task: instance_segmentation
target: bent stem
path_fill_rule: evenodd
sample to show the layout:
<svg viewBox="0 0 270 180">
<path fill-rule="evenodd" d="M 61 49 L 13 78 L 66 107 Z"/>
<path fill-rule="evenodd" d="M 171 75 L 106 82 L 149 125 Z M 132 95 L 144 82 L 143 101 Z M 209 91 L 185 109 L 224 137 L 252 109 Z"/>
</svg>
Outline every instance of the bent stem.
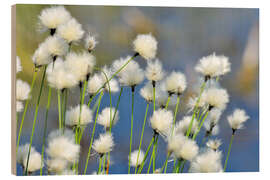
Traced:
<svg viewBox="0 0 270 180">
<path fill-rule="evenodd" d="M 146 122 L 147 116 L 149 105 L 149 103 L 147 103 L 145 114 L 144 120 L 142 128 L 141 136 L 140 140 L 138 153 L 136 162 L 135 173 L 135 175 L 137 171 L 138 161 L 141 149 L 142 142 L 144 133 L 144 130 Z"/>
<path fill-rule="evenodd" d="M 16 150 L 16 155 L 17 153 L 20 142 L 20 139 L 22 131 L 22 129 L 24 122 L 25 116 L 28 108 L 29 100 L 30 100 L 29 97 L 26 101 L 23 114 L 22 117 L 20 126 L 18 134 L 17 143 Z M 36 80 L 38 70 L 37 72 L 37 67 L 36 69 L 35 67 L 34 72 L 30 88 L 30 90 L 29 94 L 31 94 Z"/>
<path fill-rule="evenodd" d="M 228 160 L 230 155 L 232 144 L 234 137 L 234 132 L 233 132 L 231 137 L 229 147 L 226 158 L 223 171 L 225 172 L 227 167 Z"/>
<path fill-rule="evenodd" d="M 197 111 L 198 105 L 200 101 L 202 94 L 205 88 L 206 82 L 207 81 L 204 81 L 200 89 L 200 93 L 195 105 L 194 111 L 193 113 L 191 122 L 190 122 L 188 130 L 186 134 L 186 137 L 189 137 L 192 127 L 195 116 Z"/>
<path fill-rule="evenodd" d="M 127 66 L 129 62 L 133 60 L 133 59 L 140 54 L 136 53 L 125 63 L 125 64 L 114 73 L 113 74 L 107 81 L 107 82 L 104 83 L 103 86 L 100 87 L 93 95 L 90 99 L 89 101 L 91 104 L 92 99 L 96 96 L 105 85 L 111 80 L 121 71 Z"/>
<path fill-rule="evenodd" d="M 103 91 L 101 91 L 98 101 L 98 107 L 97 107 L 95 119 L 92 132 L 90 143 L 89 145 L 87 157 L 85 166 L 84 175 L 85 175 L 87 170 L 88 164 L 89 158 L 90 160 L 90 155 L 92 147 L 94 137 L 96 124 L 97 122 L 97 118 L 99 113 L 100 103 L 101 105 L 101 100 L 103 96 Z"/>
<path fill-rule="evenodd" d="M 32 127 L 32 131 L 30 139 L 29 148 L 27 157 L 27 161 L 25 169 L 25 175 L 27 175 L 28 169 L 28 167 L 30 155 L 32 143 L 35 130 L 35 128 L 38 112 L 41 96 L 43 89 L 46 73 L 47 66 L 47 64 L 44 68 L 43 75 L 42 74 L 42 79 L 39 93 L 35 109 L 34 119 Z"/>
<path fill-rule="evenodd" d="M 133 125 L 134 111 L 134 98 L 135 86 L 133 87 L 131 87 L 132 95 L 132 107 L 131 120 L 131 124 L 130 139 L 130 146 L 129 153 L 129 157 L 131 156 L 132 143 L 133 129 Z M 129 158 L 128 172 L 129 175 L 130 173 L 130 166 L 131 168 L 130 163 L 130 159 L 132 158 Z"/>
<path fill-rule="evenodd" d="M 175 124 L 176 120 L 177 112 L 178 112 L 178 108 L 180 101 L 180 95 L 177 96 L 177 101 L 174 113 L 174 116 L 172 130 L 171 135 L 173 135 L 174 131 Z"/>
<path fill-rule="evenodd" d="M 51 87 L 49 87 L 48 92 L 48 98 L 47 103 L 45 116 L 44 127 L 43 137 L 42 146 L 42 150 L 41 157 L 43 163 L 44 161 L 44 152 L 46 140 L 45 140 L 46 138 L 47 128 L 48 114 L 50 106 L 51 98 Z M 41 166 L 40 171 L 40 175 L 42 175 L 42 169 L 43 169 Z"/>
</svg>

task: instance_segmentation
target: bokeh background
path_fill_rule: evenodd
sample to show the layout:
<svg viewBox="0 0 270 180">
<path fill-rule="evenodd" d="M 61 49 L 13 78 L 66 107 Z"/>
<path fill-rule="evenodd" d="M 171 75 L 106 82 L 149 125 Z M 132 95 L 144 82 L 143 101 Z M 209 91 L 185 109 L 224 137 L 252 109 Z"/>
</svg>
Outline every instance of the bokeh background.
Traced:
<svg viewBox="0 0 270 180">
<path fill-rule="evenodd" d="M 227 89 L 230 95 L 230 101 L 226 110 L 221 117 L 220 126 L 220 133 L 216 136 L 222 140 L 223 161 L 226 154 L 231 134 L 231 130 L 227 122 L 227 116 L 236 108 L 244 108 L 250 117 L 243 130 L 239 130 L 234 140 L 227 170 L 234 172 L 242 172 L 259 171 L 259 76 L 258 72 L 259 52 L 259 9 L 221 8 L 157 7 L 82 6 L 65 6 L 76 19 L 82 24 L 84 29 L 96 35 L 99 43 L 93 54 L 97 57 L 97 66 L 110 65 L 112 61 L 120 57 L 133 54 L 132 47 L 132 42 L 138 33 L 152 33 L 158 41 L 158 49 L 157 56 L 162 62 L 166 71 L 179 70 L 185 73 L 188 81 L 188 89 L 184 95 L 186 100 L 181 102 L 177 120 L 180 120 L 187 111 L 185 107 L 187 97 L 192 94 L 192 88 L 198 80 L 198 75 L 193 69 L 199 58 L 214 53 L 228 56 L 232 65 L 232 72 L 221 78 L 221 85 Z M 48 33 L 39 33 L 38 16 L 42 9 L 50 6 L 44 5 L 16 5 L 16 51 L 22 62 L 23 70 L 17 77 L 30 83 L 32 78 L 33 68 L 31 57 L 38 46 L 48 35 Z M 120 121 L 112 128 L 116 145 L 111 155 L 113 163 L 109 170 L 112 174 L 127 173 L 128 165 L 129 140 L 131 105 L 131 95 L 130 88 L 124 88 L 120 104 Z M 139 85 L 136 89 L 135 99 L 134 130 L 133 149 L 138 149 L 141 127 L 142 126 L 146 103 L 139 95 L 139 90 L 143 85 Z M 42 73 L 40 73 L 32 95 L 23 130 L 21 144 L 29 142 L 31 131 L 35 105 Z M 47 98 L 47 87 L 43 92 L 33 144 L 40 153 L 41 148 Z M 58 119 L 56 91 L 53 91 L 51 109 L 49 113 L 48 130 L 51 131 L 57 129 Z M 92 124 L 86 130 L 81 145 L 82 145 L 80 168 L 84 170 L 84 165 L 92 130 Z M 166 143 L 160 138 L 158 143 L 157 168 L 161 167 L 166 157 Z M 151 128 L 147 122 L 142 149 L 146 150 L 152 136 Z M 79 103 L 79 88 L 72 90 L 68 106 L 73 106 Z M 91 173 L 97 170 L 98 162 L 97 155 L 92 155 L 87 173 Z M 101 109 L 109 105 L 109 98 L 106 94 L 102 101 Z M 79 51 L 83 48 L 81 44 L 72 45 L 72 50 Z M 140 58 L 135 58 L 144 69 L 146 65 L 146 61 Z M 97 126 L 96 137 L 103 131 L 102 127 Z M 113 105 L 115 106 L 119 94 L 114 94 L 113 99 Z M 22 174 L 22 168 L 17 166 L 18 174 Z M 169 163 L 170 170 L 173 163 Z M 203 132 L 199 138 L 199 142 L 202 137 Z M 153 113 L 151 108 L 149 114 Z"/>
</svg>

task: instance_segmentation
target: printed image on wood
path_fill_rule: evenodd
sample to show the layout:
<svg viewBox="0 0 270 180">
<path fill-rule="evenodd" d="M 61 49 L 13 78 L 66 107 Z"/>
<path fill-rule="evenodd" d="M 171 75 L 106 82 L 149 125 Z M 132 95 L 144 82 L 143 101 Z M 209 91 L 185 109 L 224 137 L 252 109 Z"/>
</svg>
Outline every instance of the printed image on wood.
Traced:
<svg viewBox="0 0 270 180">
<path fill-rule="evenodd" d="M 259 171 L 259 46 L 259 9 L 225 8 L 158 7 L 54 5 L 41 5 L 19 4 L 12 7 L 12 65 L 13 71 L 12 90 L 12 154 L 13 173 L 19 176 L 48 175 L 85 175 L 174 173 L 255 172 Z"/>
</svg>

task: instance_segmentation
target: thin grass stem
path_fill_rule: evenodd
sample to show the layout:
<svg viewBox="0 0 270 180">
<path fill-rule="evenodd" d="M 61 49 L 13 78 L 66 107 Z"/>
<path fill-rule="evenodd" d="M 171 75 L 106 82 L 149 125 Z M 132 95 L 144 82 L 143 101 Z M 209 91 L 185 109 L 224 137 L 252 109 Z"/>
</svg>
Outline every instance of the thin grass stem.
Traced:
<svg viewBox="0 0 270 180">
<path fill-rule="evenodd" d="M 42 74 L 42 79 L 39 93 L 35 109 L 34 119 L 33 122 L 31 135 L 30 139 L 29 148 L 28 152 L 26 165 L 25 170 L 25 175 L 27 175 L 28 171 L 28 167 L 30 155 L 32 144 L 34 134 L 35 130 L 35 128 L 38 112 L 40 101 L 43 89 L 46 73 L 47 66 L 47 64 L 44 68 L 43 75 Z"/>
<path fill-rule="evenodd" d="M 149 107 L 149 103 L 147 103 L 146 109 L 145 113 L 144 120 L 143 124 L 142 129 L 140 140 L 138 152 L 136 163 L 135 172 L 136 175 L 137 170 L 138 162 L 141 149 L 142 142 L 144 133 L 144 130 L 146 122 L 148 111 Z"/>
<path fill-rule="evenodd" d="M 20 139 L 21 135 L 24 122 L 24 120 L 26 115 L 27 109 L 28 111 L 28 106 L 30 99 L 28 98 L 25 103 L 24 111 L 22 117 L 19 130 L 18 134 L 17 143 L 16 150 L 16 155 L 17 153 L 20 142 Z M 36 80 L 37 74 L 38 72 L 36 67 L 34 70 L 34 72 L 30 88 L 30 93 L 28 94 L 32 94 L 32 91 Z"/>
<path fill-rule="evenodd" d="M 88 164 L 88 162 L 90 158 L 92 146 L 94 138 L 96 124 L 97 122 L 97 118 L 99 113 L 100 103 L 101 105 L 101 100 L 103 96 L 103 92 L 102 90 L 99 96 L 98 103 L 98 107 L 97 107 L 95 119 L 92 131 L 90 143 L 89 145 L 87 157 L 85 166 L 84 175 L 85 175 L 87 170 Z"/>
<path fill-rule="evenodd" d="M 41 155 L 42 163 L 44 162 L 44 153 L 46 140 L 47 128 L 48 115 L 50 107 L 51 99 L 51 87 L 49 87 L 48 92 L 48 98 L 47 103 L 45 116 L 44 127 L 43 137 L 42 144 L 42 151 Z M 42 175 L 42 169 L 44 168 L 40 168 L 40 175 Z"/>
<path fill-rule="evenodd" d="M 230 155 L 232 144 L 234 138 L 234 134 L 233 132 L 230 140 L 229 148 L 227 153 L 225 162 L 223 171 L 225 172 L 227 167 L 228 160 Z"/>
<path fill-rule="evenodd" d="M 134 98 L 135 86 L 134 88 L 132 87 L 132 105 L 131 120 L 131 125 L 130 136 L 130 140 L 129 153 L 129 157 L 131 156 L 132 145 L 133 131 L 133 126 L 134 110 Z M 130 163 L 131 159 L 130 161 L 131 158 L 129 158 L 128 172 L 129 175 L 130 173 L 130 167 L 131 169 Z"/>
</svg>

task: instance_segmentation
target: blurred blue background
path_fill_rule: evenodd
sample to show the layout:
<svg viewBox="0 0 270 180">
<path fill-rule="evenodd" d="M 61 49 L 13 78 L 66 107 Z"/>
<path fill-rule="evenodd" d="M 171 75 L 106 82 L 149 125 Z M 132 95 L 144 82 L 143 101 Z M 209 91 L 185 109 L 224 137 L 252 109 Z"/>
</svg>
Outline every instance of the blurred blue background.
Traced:
<svg viewBox="0 0 270 180">
<path fill-rule="evenodd" d="M 221 79 L 221 85 L 227 89 L 230 95 L 230 102 L 221 117 L 220 126 L 220 133 L 216 136 L 224 142 L 221 147 L 224 161 L 230 139 L 231 130 L 227 122 L 227 116 L 236 108 L 244 108 L 250 117 L 243 130 L 238 131 L 234 140 L 227 170 L 233 172 L 242 172 L 259 171 L 259 79 L 258 74 L 259 46 L 258 42 L 259 34 L 259 9 L 217 8 L 200 8 L 144 7 L 92 6 L 65 6 L 70 12 L 83 26 L 85 30 L 97 35 L 99 43 L 94 53 L 97 58 L 97 66 L 110 65 L 112 61 L 120 57 L 133 54 L 132 47 L 132 42 L 138 33 L 152 33 L 158 41 L 158 49 L 157 56 L 162 62 L 166 71 L 178 70 L 185 73 L 188 81 L 188 89 L 184 94 L 184 99 L 181 103 L 177 119 L 180 120 L 187 112 L 185 105 L 198 79 L 198 75 L 193 69 L 199 58 L 215 52 L 229 57 L 232 64 L 232 72 Z M 16 77 L 31 83 L 33 68 L 31 57 L 38 45 L 47 37 L 48 33 L 41 34 L 37 31 L 38 27 L 38 15 L 42 9 L 49 6 L 43 5 L 16 5 L 16 28 L 16 45 L 17 55 L 21 58 L 23 69 Z M 120 104 L 120 120 L 112 130 L 116 145 L 111 155 L 113 163 L 110 168 L 110 174 L 127 173 L 128 165 L 129 140 L 131 105 L 131 93 L 130 88 L 124 88 Z M 137 149 L 139 144 L 141 128 L 145 112 L 146 102 L 139 96 L 139 90 L 143 85 L 136 86 L 135 101 L 133 150 Z M 47 88 L 45 88 L 41 103 L 33 144 L 40 153 L 41 147 L 45 114 L 45 108 L 47 100 Z M 29 142 L 38 88 L 35 88 L 26 117 L 22 135 L 21 144 Z M 58 119 L 56 91 L 53 91 L 51 109 L 49 115 L 48 127 L 49 131 L 57 129 Z M 82 141 L 80 169 L 83 170 L 92 131 L 92 123 L 85 131 Z M 156 163 L 157 168 L 161 167 L 166 157 L 166 144 L 163 139 L 159 137 L 158 146 L 158 153 Z M 149 125 L 149 117 L 143 141 L 142 149 L 145 151 L 152 136 L 152 131 Z M 79 88 L 72 90 L 68 106 L 73 106 L 79 103 Z M 98 170 L 98 158 L 95 154 L 90 161 L 87 173 L 91 173 Z M 102 100 L 101 110 L 109 105 L 109 97 L 107 93 Z M 146 65 L 146 61 L 140 58 L 135 58 L 144 69 Z M 82 44 L 72 46 L 72 50 L 77 51 L 82 49 Z M 104 130 L 98 124 L 95 137 Z M 118 93 L 113 96 L 113 105 L 116 106 Z M 22 169 L 19 165 L 17 169 L 19 175 L 23 174 Z M 41 72 L 36 85 L 40 84 Z M 199 142 L 204 134 L 204 130 L 199 137 Z M 173 163 L 169 163 L 169 173 Z M 152 114 L 152 106 L 148 114 Z"/>
</svg>

